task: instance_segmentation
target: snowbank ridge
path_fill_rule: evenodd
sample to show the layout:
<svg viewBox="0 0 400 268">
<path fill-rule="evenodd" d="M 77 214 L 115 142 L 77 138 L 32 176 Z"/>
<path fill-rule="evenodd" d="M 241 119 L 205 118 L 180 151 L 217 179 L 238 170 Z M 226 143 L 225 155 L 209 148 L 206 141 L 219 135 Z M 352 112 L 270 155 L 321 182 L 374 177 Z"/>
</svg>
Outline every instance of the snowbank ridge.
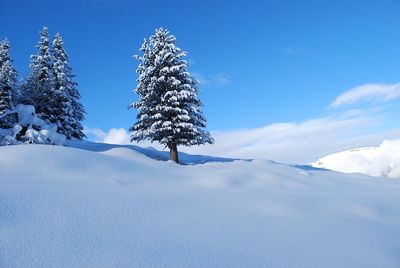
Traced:
<svg viewBox="0 0 400 268">
<path fill-rule="evenodd" d="M 377 147 L 369 147 L 349 150 L 329 155 L 322 158 L 312 164 L 313 167 L 324 168 L 346 173 L 361 173 L 373 176 L 381 176 L 393 178 L 400 178 L 400 140 L 387 140 Z"/>
<path fill-rule="evenodd" d="M 264 160 L 247 160 L 219 159 L 186 155 L 187 165 L 179 165 L 166 161 L 156 161 L 150 157 L 163 157 L 162 152 L 130 146 L 118 146 L 90 143 L 67 143 L 75 148 L 44 145 L 21 145 L 0 147 L 0 267 L 399 267 L 400 229 L 400 181 L 354 174 L 344 174 L 302 166 L 295 167 Z"/>
</svg>

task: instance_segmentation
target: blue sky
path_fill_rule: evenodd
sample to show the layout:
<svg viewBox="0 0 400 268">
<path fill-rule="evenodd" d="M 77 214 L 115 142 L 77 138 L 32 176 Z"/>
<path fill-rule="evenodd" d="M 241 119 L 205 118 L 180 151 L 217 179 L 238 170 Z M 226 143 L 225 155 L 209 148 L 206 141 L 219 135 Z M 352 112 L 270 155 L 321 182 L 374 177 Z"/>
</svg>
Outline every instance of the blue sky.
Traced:
<svg viewBox="0 0 400 268">
<path fill-rule="evenodd" d="M 137 62 L 131 56 L 137 53 L 143 39 L 153 33 L 156 27 L 164 26 L 175 34 L 179 46 L 188 52 L 189 69 L 201 82 L 201 97 L 210 130 L 231 131 L 238 129 L 254 129 L 281 122 L 300 123 L 319 118 L 344 116 L 350 109 L 374 110 L 385 111 L 378 114 L 380 118 L 385 114 L 379 125 L 370 126 L 370 131 L 397 128 L 399 124 L 395 119 L 399 111 L 395 103 L 397 97 L 387 99 L 376 97 L 381 106 L 377 107 L 374 97 L 352 102 L 353 107 L 328 107 L 343 92 L 361 85 L 381 83 L 392 85 L 400 82 L 400 2 L 395 0 L 306 1 L 186 1 L 68 0 L 64 1 L 2 1 L 0 12 L 2 23 L 0 30 L 0 38 L 8 37 L 12 44 L 16 67 L 22 76 L 28 72 L 29 55 L 34 53 L 39 31 L 42 26 L 48 26 L 51 33 L 61 32 L 81 89 L 83 103 L 88 113 L 84 125 L 106 131 L 112 128 L 128 128 L 135 120 L 135 111 L 127 110 L 127 105 L 137 97 L 131 92 L 135 86 Z"/>
</svg>

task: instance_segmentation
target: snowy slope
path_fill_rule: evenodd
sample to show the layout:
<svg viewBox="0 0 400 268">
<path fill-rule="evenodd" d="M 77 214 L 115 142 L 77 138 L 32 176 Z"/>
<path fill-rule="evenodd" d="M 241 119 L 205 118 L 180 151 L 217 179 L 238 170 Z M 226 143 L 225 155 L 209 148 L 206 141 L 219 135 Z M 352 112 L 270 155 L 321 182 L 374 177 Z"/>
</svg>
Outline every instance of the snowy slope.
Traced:
<svg viewBox="0 0 400 268">
<path fill-rule="evenodd" d="M 347 173 L 361 173 L 373 176 L 384 176 L 394 178 L 400 178 L 400 140 L 387 140 L 377 147 L 370 147 L 354 149 L 333 154 L 324 157 L 313 163 L 312 166 L 320 168 L 324 168 Z"/>
<path fill-rule="evenodd" d="M 147 156 L 163 158 L 164 154 L 151 149 L 143 149 L 131 146 L 118 146 L 90 143 L 70 143 L 74 148 L 40 145 L 20 145 L 0 148 L 0 267 L 400 267 L 400 181 L 357 175 L 349 175 L 303 166 L 289 166 L 263 160 L 249 161 L 202 157 L 183 156 L 186 162 L 202 164 L 180 166 L 170 162 L 153 160 Z"/>
</svg>

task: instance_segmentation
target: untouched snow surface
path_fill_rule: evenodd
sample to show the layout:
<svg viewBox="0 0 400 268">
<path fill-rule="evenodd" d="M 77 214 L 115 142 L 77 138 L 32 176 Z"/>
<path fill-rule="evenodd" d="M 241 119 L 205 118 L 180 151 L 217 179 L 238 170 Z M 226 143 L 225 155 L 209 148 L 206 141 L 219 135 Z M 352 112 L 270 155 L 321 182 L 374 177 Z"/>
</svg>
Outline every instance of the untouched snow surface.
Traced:
<svg viewBox="0 0 400 268">
<path fill-rule="evenodd" d="M 400 140 L 387 140 L 377 147 L 369 147 L 349 150 L 329 155 L 322 158 L 312 164 L 312 166 L 319 168 L 325 168 L 346 173 L 361 173 L 373 176 L 382 176 L 394 178 L 400 178 Z"/>
<path fill-rule="evenodd" d="M 166 153 L 130 146 L 118 146 L 90 143 L 69 143 L 73 148 L 43 145 L 23 145 L 0 147 L 0 267 L 400 267 L 400 181 L 359 175 L 348 175 L 306 166 L 288 166 L 264 160 L 239 160 L 183 155 L 184 161 L 195 165 L 179 165 L 166 161 L 156 161 L 148 156 L 164 159 Z"/>
</svg>

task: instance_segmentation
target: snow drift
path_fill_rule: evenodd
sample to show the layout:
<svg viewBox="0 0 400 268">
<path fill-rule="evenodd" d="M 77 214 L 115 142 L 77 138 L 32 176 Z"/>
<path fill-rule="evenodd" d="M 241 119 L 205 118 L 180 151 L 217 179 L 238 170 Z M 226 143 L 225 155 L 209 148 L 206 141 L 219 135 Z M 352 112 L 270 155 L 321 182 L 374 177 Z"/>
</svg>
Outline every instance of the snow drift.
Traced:
<svg viewBox="0 0 400 268">
<path fill-rule="evenodd" d="M 37 116 L 34 106 L 19 104 L 12 110 L 8 111 L 4 114 L 0 116 L 1 125 L 6 125 L 6 127 L 2 126 L 0 128 L 0 145 L 7 145 L 24 143 L 47 144 L 63 145 L 66 138 L 65 136 L 57 132 L 57 126 L 53 124 L 49 124 Z"/>
<path fill-rule="evenodd" d="M 290 166 L 263 160 L 238 160 L 185 155 L 181 159 L 187 165 L 179 165 L 166 161 L 157 161 L 152 158 L 164 159 L 164 153 L 132 146 L 117 146 L 92 143 L 68 142 L 73 148 L 43 145 L 21 145 L 0 147 L 0 267 L 399 267 L 400 201 L 400 181 L 357 175 L 350 175 L 304 166 Z"/>
<path fill-rule="evenodd" d="M 314 167 L 325 168 L 346 173 L 361 173 L 373 176 L 383 176 L 393 178 L 400 178 L 400 140 L 387 140 L 377 147 L 369 147 L 349 150 L 329 155 L 322 158 L 312 164 Z"/>
</svg>

